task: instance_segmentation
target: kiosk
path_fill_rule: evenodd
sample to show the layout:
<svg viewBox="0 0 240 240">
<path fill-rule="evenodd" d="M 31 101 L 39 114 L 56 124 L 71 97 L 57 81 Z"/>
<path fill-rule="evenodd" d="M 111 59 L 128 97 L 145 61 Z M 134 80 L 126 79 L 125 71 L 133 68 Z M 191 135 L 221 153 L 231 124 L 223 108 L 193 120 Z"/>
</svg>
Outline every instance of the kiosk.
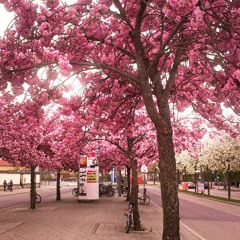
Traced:
<svg viewBox="0 0 240 240">
<path fill-rule="evenodd" d="M 79 163 L 78 180 L 78 187 L 79 193 L 78 198 L 78 202 L 85 201 L 89 201 L 98 200 L 99 198 L 99 169 L 97 159 L 94 157 L 81 156 L 80 159 Z"/>
</svg>

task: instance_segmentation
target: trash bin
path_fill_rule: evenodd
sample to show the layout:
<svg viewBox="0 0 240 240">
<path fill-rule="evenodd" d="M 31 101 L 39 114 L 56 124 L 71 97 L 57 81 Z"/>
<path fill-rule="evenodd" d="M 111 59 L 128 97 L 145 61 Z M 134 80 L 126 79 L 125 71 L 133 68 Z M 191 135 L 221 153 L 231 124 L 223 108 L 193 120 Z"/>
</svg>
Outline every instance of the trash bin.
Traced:
<svg viewBox="0 0 240 240">
<path fill-rule="evenodd" d="M 188 182 L 182 182 L 182 190 L 184 191 L 188 190 Z"/>
</svg>

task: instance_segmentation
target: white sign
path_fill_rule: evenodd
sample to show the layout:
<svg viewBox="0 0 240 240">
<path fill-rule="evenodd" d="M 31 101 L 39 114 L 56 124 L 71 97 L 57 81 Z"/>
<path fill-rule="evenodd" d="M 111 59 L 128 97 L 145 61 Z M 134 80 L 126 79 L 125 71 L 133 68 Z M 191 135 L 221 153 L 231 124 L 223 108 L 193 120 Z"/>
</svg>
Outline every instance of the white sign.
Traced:
<svg viewBox="0 0 240 240">
<path fill-rule="evenodd" d="M 148 172 L 148 168 L 144 163 L 141 167 L 141 172 L 143 173 L 147 173 Z"/>
</svg>

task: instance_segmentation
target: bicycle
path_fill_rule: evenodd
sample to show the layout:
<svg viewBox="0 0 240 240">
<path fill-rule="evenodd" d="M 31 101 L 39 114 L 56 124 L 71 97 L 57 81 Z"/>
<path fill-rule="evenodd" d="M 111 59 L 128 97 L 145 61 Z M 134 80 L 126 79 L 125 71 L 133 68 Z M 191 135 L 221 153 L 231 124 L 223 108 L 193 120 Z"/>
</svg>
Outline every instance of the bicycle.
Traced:
<svg viewBox="0 0 240 240">
<path fill-rule="evenodd" d="M 36 199 L 36 203 L 40 203 L 42 201 L 42 197 L 38 194 L 36 192 L 36 197 L 35 195 Z"/>
<path fill-rule="evenodd" d="M 133 216 L 134 206 L 133 208 L 134 204 L 135 203 L 130 202 L 127 213 L 125 213 L 123 214 L 127 217 L 126 221 L 126 225 L 125 227 L 126 233 L 130 233 L 129 232 L 131 225 L 133 225 L 134 221 L 133 223 Z"/>
<path fill-rule="evenodd" d="M 105 195 L 109 197 L 112 197 L 115 193 L 115 192 L 114 188 L 110 185 L 106 185 L 100 184 L 99 187 L 99 194 L 100 196 Z"/>
<path fill-rule="evenodd" d="M 42 200 L 42 198 L 40 194 L 35 193 L 35 199 L 36 203 L 40 203 Z M 31 195 L 31 192 L 30 193 Z"/>
<path fill-rule="evenodd" d="M 143 195 L 138 197 L 138 201 L 139 200 L 141 204 L 146 205 L 148 205 L 150 202 L 150 198 L 147 194 L 146 196 L 146 190 L 148 189 L 144 188 L 144 192 Z"/>
<path fill-rule="evenodd" d="M 144 205 L 148 205 L 150 202 L 150 197 L 149 196 L 145 194 L 146 195 L 139 196 L 138 199 L 140 203 Z"/>
<path fill-rule="evenodd" d="M 73 196 L 78 196 L 79 194 L 78 188 L 73 188 L 72 192 Z"/>
</svg>

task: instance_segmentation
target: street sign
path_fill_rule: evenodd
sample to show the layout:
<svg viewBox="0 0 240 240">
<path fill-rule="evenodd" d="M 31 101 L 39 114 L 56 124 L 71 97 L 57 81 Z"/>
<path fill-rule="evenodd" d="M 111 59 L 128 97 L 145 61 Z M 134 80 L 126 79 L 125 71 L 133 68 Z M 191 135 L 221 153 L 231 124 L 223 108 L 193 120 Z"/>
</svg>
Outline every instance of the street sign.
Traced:
<svg viewBox="0 0 240 240">
<path fill-rule="evenodd" d="M 143 173 L 147 173 L 148 172 L 148 168 L 144 163 L 141 167 L 141 172 Z"/>
<path fill-rule="evenodd" d="M 198 191 L 199 193 L 203 193 L 204 191 L 204 182 L 198 182 Z"/>
</svg>

